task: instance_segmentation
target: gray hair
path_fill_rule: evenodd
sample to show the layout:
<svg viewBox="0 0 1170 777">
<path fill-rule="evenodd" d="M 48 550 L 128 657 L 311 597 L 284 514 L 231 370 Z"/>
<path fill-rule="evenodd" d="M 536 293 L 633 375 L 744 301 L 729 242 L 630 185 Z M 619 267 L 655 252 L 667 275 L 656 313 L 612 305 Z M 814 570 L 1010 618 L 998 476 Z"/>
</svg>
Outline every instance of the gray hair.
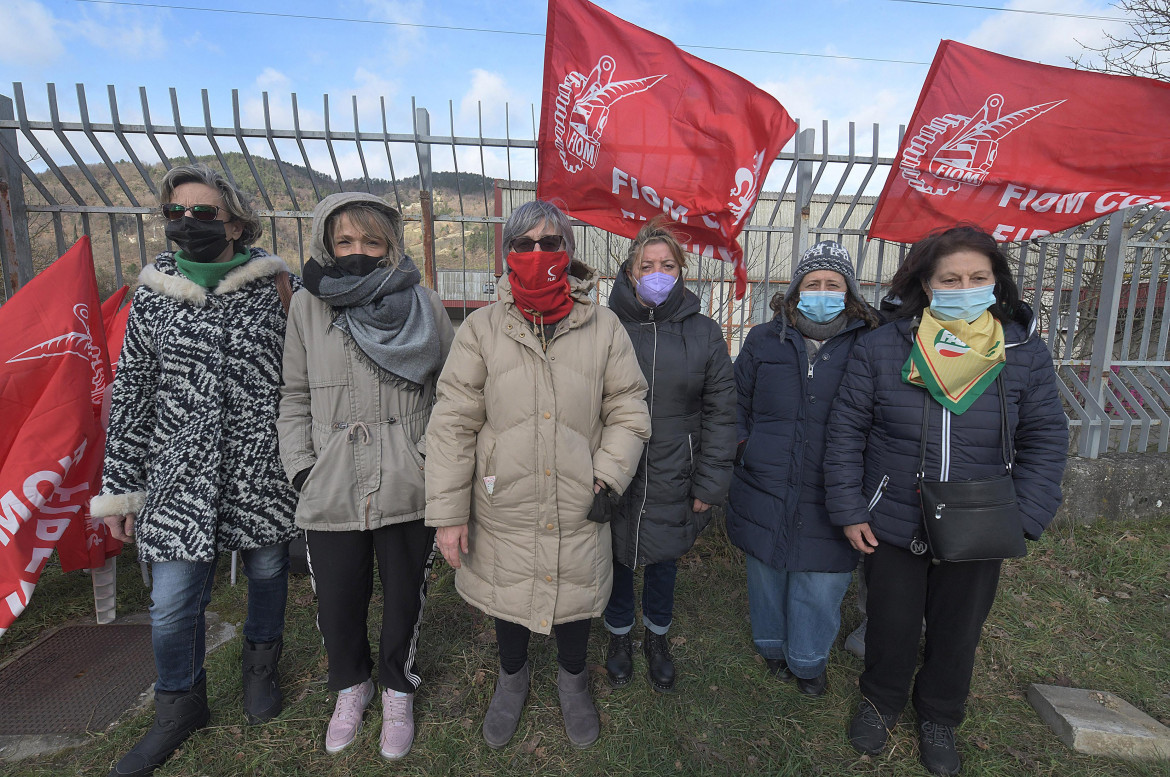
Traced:
<svg viewBox="0 0 1170 777">
<path fill-rule="evenodd" d="M 502 235 L 502 246 L 506 254 L 510 250 L 511 241 L 546 222 L 563 238 L 566 252 L 571 260 L 575 255 L 575 241 L 570 221 L 563 211 L 549 201 L 535 200 L 524 204 L 513 210 L 503 228 Z"/>
<path fill-rule="evenodd" d="M 225 203 L 225 208 L 231 220 L 239 222 L 243 225 L 243 231 L 240 238 L 235 241 L 238 247 L 246 247 L 252 245 L 263 233 L 263 224 L 252 208 L 245 194 L 235 187 L 221 174 L 204 164 L 176 165 L 165 174 L 160 184 L 159 200 L 161 204 L 171 202 L 175 188 L 186 183 L 196 183 L 205 185 L 218 191 Z"/>
</svg>

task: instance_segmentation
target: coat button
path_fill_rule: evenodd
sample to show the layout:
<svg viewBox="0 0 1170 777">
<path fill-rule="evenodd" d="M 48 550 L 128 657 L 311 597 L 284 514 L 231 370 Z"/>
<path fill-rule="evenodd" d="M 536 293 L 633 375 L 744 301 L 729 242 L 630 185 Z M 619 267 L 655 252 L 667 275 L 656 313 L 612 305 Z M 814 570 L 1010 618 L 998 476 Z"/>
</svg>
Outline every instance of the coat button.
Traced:
<svg viewBox="0 0 1170 777">
<path fill-rule="evenodd" d="M 551 414 L 549 412 L 545 412 L 543 415 L 543 416 L 546 420 L 551 418 Z"/>
<path fill-rule="evenodd" d="M 508 324 L 507 327 L 508 330 L 510 330 L 514 327 L 513 326 L 512 324 Z"/>
<path fill-rule="evenodd" d="M 551 362 L 551 360 L 555 360 L 556 357 L 554 356 L 550 356 L 549 358 Z"/>
<path fill-rule="evenodd" d="M 548 623 L 547 620 L 542 620 L 541 623 L 541 627 L 547 627 Z"/>
<path fill-rule="evenodd" d="M 550 469 L 546 469 L 545 472 L 546 476 L 551 476 L 551 474 L 552 474 Z"/>
<path fill-rule="evenodd" d="M 547 523 L 549 524 L 546 524 L 546 529 L 550 531 L 552 531 L 554 527 L 555 526 L 551 523 Z"/>
<path fill-rule="evenodd" d="M 553 578 L 552 577 L 551 575 L 546 575 L 545 578 L 546 582 L 551 582 Z"/>
<path fill-rule="evenodd" d="M 814 396 L 810 396 L 809 398 L 809 402 L 811 403 L 815 403 L 816 401 L 816 397 Z"/>
</svg>

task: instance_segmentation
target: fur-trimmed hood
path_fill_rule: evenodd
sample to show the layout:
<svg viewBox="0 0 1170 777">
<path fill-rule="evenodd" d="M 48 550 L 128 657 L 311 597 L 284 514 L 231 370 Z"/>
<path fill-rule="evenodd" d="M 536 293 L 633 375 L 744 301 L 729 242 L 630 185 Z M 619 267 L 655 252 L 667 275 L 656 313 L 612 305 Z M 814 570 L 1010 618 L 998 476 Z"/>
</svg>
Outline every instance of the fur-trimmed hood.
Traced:
<svg viewBox="0 0 1170 777">
<path fill-rule="evenodd" d="M 162 295 L 200 307 L 206 305 L 209 293 L 220 296 L 234 292 L 259 279 L 270 278 L 281 272 L 289 272 L 287 264 L 277 256 L 268 254 L 264 249 L 253 247 L 249 249 L 252 258 L 244 264 L 230 271 L 214 289 L 210 291 L 182 274 L 178 269 L 173 252 L 164 252 L 157 257 L 155 262 L 144 267 L 138 277 L 139 283 Z"/>
<path fill-rule="evenodd" d="M 357 203 L 366 204 L 383 211 L 390 219 L 394 226 L 395 236 L 402 251 L 403 243 L 403 226 L 401 214 L 383 199 L 371 194 L 359 192 L 342 192 L 328 196 L 319 202 L 313 212 L 310 247 L 311 257 L 324 266 L 334 264 L 334 259 L 327 248 L 325 238 L 325 226 L 333 213 L 345 206 Z"/>
</svg>

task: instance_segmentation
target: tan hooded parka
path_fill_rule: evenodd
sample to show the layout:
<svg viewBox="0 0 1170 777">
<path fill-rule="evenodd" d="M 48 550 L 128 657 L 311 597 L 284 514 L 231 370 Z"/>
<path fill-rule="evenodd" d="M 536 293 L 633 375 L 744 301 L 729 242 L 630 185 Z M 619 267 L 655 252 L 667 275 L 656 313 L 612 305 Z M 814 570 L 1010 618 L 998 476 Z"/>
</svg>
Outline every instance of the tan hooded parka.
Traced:
<svg viewBox="0 0 1170 777">
<path fill-rule="evenodd" d="M 469 550 L 456 574 L 456 588 L 463 598 L 489 615 L 526 626 L 531 631 L 548 634 L 552 626 L 602 614 L 612 586 L 612 552 L 610 527 L 587 520 L 594 497 L 593 483 L 597 478 L 620 493 L 629 484 L 651 430 L 645 398 L 647 386 L 626 332 L 614 313 L 589 299 L 598 274 L 575 261 L 570 268 L 570 291 L 575 303 L 544 348 L 538 334 L 515 306 L 507 277 L 499 282 L 500 301 L 472 313 L 458 332 L 437 386 L 438 399 L 427 432 L 426 523 L 434 528 L 469 524 Z"/>
<path fill-rule="evenodd" d="M 425 505 L 422 456 L 419 447 L 434 401 L 434 377 L 418 390 L 409 390 L 391 382 L 381 382 L 352 345 L 333 325 L 334 316 L 330 306 L 304 289 L 292 297 L 285 344 L 279 422 L 280 458 L 290 482 L 301 470 L 312 469 L 302 486 L 295 519 L 299 528 L 320 531 L 369 530 L 423 518 Z M 360 193 L 343 193 L 325 198 L 315 209 L 310 249 L 318 261 L 333 262 L 324 239 L 324 227 L 329 215 L 343 205 L 362 201 L 385 209 L 396 224 L 401 241 L 401 217 L 379 197 Z M 425 289 L 432 306 L 443 359 L 448 353 L 455 333 L 437 292 Z"/>
</svg>

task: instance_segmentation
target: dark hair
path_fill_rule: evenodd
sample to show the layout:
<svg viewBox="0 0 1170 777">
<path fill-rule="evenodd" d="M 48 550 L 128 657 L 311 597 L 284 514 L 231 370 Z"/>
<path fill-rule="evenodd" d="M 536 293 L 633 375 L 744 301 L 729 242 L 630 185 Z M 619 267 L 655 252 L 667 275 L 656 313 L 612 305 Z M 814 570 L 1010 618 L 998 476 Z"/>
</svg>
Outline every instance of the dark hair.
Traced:
<svg viewBox="0 0 1170 777">
<path fill-rule="evenodd" d="M 1020 304 L 1019 292 L 1012 275 L 1008 259 L 991 235 L 974 225 L 961 225 L 933 233 L 914 244 L 891 281 L 890 296 L 900 299 L 901 303 L 894 315 L 898 317 L 913 317 L 919 315 L 930 303 L 923 286 L 934 274 L 940 259 L 960 251 L 971 250 L 989 257 L 995 279 L 995 302 L 989 309 L 994 317 L 1002 321 L 1009 321 Z"/>
<path fill-rule="evenodd" d="M 848 319 L 859 319 L 865 322 L 867 328 L 873 329 L 882 324 L 881 316 L 869 305 L 855 296 L 848 283 L 846 285 L 846 292 L 844 313 Z M 786 299 L 787 289 L 775 293 L 771 299 L 769 306 L 773 313 L 773 318 L 783 313 L 786 321 L 790 323 L 794 321 L 798 310 L 799 292 Z"/>
</svg>

